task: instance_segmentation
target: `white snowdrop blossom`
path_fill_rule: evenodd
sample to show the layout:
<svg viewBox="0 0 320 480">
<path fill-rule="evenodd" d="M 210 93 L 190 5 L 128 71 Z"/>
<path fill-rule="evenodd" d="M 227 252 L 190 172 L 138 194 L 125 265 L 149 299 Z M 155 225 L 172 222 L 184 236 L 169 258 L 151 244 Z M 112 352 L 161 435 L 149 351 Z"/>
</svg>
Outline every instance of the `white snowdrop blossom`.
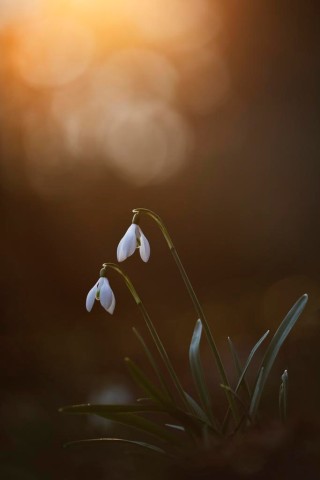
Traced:
<svg viewBox="0 0 320 480">
<path fill-rule="evenodd" d="M 86 308 L 89 313 L 91 311 L 95 300 L 99 300 L 102 306 L 108 313 L 113 314 L 115 306 L 115 297 L 109 283 L 108 279 L 105 277 L 100 277 L 96 284 L 92 288 L 89 292 L 86 299 Z"/>
<path fill-rule="evenodd" d="M 139 249 L 140 256 L 143 261 L 146 262 L 149 260 L 150 254 L 150 246 L 148 241 L 141 229 L 136 223 L 132 223 L 121 240 L 118 246 L 117 251 L 117 258 L 118 262 L 122 262 L 134 253 L 137 248 Z"/>
</svg>

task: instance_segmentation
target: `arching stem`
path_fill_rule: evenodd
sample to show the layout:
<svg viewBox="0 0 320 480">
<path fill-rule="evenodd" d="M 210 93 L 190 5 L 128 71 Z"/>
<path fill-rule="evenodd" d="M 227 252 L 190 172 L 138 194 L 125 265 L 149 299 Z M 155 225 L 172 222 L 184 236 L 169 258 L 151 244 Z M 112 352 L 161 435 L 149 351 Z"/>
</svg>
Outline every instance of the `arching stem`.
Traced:
<svg viewBox="0 0 320 480">
<path fill-rule="evenodd" d="M 126 285 L 134 299 L 144 319 L 152 337 L 162 359 L 165 364 L 175 386 L 183 403 L 185 408 L 191 413 L 193 413 L 191 409 L 184 390 L 177 375 L 161 340 L 149 315 L 141 299 L 131 281 L 129 278 L 117 264 L 111 263 L 104 263 L 102 267 L 112 269 L 118 273 L 124 280 Z M 170 396 L 170 392 L 168 392 Z"/>
<path fill-rule="evenodd" d="M 176 264 L 186 287 L 195 309 L 197 316 L 201 321 L 209 344 L 213 353 L 220 376 L 223 384 L 230 388 L 230 385 L 218 350 L 212 334 L 201 305 L 195 293 L 192 285 L 182 263 L 171 238 L 165 225 L 161 218 L 155 213 L 148 209 L 142 208 L 137 208 L 133 210 L 134 215 L 132 223 L 138 223 L 141 215 L 146 215 L 152 218 L 156 223 L 160 229 L 165 239 Z M 238 424 L 239 417 L 238 410 L 235 404 L 234 399 L 228 390 L 224 389 L 235 421 Z"/>
</svg>

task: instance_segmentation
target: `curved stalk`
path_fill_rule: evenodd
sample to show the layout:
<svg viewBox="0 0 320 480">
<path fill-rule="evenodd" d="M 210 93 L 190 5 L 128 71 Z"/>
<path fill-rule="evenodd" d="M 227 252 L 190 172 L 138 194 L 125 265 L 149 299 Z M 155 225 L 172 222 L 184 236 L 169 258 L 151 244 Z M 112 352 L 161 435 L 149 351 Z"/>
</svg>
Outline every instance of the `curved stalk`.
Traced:
<svg viewBox="0 0 320 480">
<path fill-rule="evenodd" d="M 114 270 L 124 279 L 125 283 L 134 299 L 144 319 L 152 337 L 163 361 L 165 364 L 175 386 L 186 409 L 191 413 L 192 413 L 187 399 L 183 388 L 164 347 L 149 315 L 143 303 L 131 281 L 127 275 L 122 271 L 117 264 L 111 263 L 104 263 L 103 266 L 105 268 L 110 268 Z M 166 392 L 170 395 L 171 396 L 170 392 Z"/>
<path fill-rule="evenodd" d="M 201 321 L 209 344 L 213 353 L 220 376 L 223 384 L 230 388 L 231 388 L 219 353 L 215 342 L 201 305 L 195 293 L 192 285 L 182 263 L 167 229 L 161 218 L 157 214 L 150 210 L 145 208 L 137 208 L 133 210 L 134 216 L 132 222 L 138 224 L 140 216 L 144 214 L 152 218 L 159 227 L 165 239 L 186 287 L 195 309 L 197 316 Z M 238 411 L 233 398 L 228 389 L 224 389 L 234 418 L 237 424 L 239 418 Z"/>
</svg>

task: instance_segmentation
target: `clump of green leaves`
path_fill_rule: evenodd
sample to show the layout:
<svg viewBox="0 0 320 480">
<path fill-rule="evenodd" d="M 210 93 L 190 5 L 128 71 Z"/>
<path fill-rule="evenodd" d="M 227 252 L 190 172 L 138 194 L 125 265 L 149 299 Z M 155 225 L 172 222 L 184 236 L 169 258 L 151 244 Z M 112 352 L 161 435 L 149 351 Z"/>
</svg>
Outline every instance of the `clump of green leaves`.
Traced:
<svg viewBox="0 0 320 480">
<path fill-rule="evenodd" d="M 115 443 L 129 447 L 134 447 L 147 452 L 172 457 L 194 447 L 206 449 L 233 434 L 244 431 L 256 423 L 260 404 L 268 378 L 281 347 L 303 311 L 308 299 L 306 294 L 301 296 L 288 312 L 270 341 L 257 371 L 255 381 L 251 388 L 247 381 L 246 375 L 256 353 L 269 335 L 269 330 L 261 336 L 250 352 L 244 365 L 242 366 L 232 340 L 228 338 L 229 346 L 239 379 L 234 386 L 230 385 L 209 325 L 166 228 L 159 216 L 146 209 L 135 209 L 133 221 L 137 222 L 137 216 L 145 214 L 154 219 L 159 226 L 165 238 L 185 284 L 198 316 L 189 347 L 189 365 L 198 398 L 193 398 L 183 387 L 166 350 L 149 315 L 128 276 L 115 264 L 103 264 L 104 268 L 110 268 L 118 272 L 122 276 L 143 316 L 163 364 L 171 380 L 170 383 L 142 335 L 134 327 L 133 331 L 140 343 L 155 374 L 155 379 L 148 376 L 135 362 L 126 357 L 125 362 L 130 376 L 143 393 L 143 398 L 138 399 L 135 404 L 113 405 L 94 405 L 90 404 L 74 405 L 61 408 L 61 412 L 75 414 L 93 414 L 106 419 L 114 421 L 143 432 L 153 437 L 153 441 L 130 440 L 123 438 L 100 438 L 72 442 L 67 445 L 98 442 Z M 221 377 L 221 387 L 226 395 L 226 413 L 223 419 L 218 419 L 212 408 L 211 394 L 206 382 L 206 376 L 202 366 L 200 348 L 204 332 Z M 286 369 L 282 376 L 279 394 L 279 414 L 282 422 L 287 421 L 288 375 Z M 151 412 L 154 418 L 158 415 L 160 421 L 150 420 L 144 416 Z M 246 401 L 238 393 L 242 387 L 246 392 Z M 163 421 L 164 416 L 170 419 L 170 423 Z"/>
</svg>

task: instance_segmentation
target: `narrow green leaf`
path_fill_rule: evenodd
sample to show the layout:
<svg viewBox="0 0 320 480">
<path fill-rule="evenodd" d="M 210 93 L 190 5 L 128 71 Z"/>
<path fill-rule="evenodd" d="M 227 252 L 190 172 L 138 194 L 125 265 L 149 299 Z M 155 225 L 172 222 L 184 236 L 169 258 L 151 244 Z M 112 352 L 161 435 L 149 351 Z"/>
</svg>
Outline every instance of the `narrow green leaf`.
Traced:
<svg viewBox="0 0 320 480">
<path fill-rule="evenodd" d="M 100 417 L 123 424 L 130 427 L 146 432 L 161 439 L 167 441 L 165 442 L 177 443 L 177 440 L 173 436 L 169 434 L 167 430 L 160 426 L 144 418 L 137 415 L 137 413 L 150 412 L 163 412 L 163 409 L 156 406 L 155 407 L 139 405 L 72 405 L 74 406 L 63 407 L 58 411 L 71 414 L 94 414 Z"/>
<path fill-rule="evenodd" d="M 288 381 L 288 374 L 287 370 L 285 370 L 281 377 L 282 381 L 281 386 L 280 384 L 279 399 L 279 403 L 280 417 L 283 423 L 285 423 L 287 418 L 287 401 Z"/>
<path fill-rule="evenodd" d="M 194 382 L 198 392 L 202 407 L 210 421 L 211 425 L 215 428 L 217 428 L 217 424 L 212 414 L 210 396 L 206 384 L 200 357 L 200 346 L 202 331 L 202 323 L 199 318 L 196 323 L 190 345 L 189 352 L 189 360 L 192 374 Z"/>
<path fill-rule="evenodd" d="M 106 405 L 86 404 L 75 405 L 67 406 L 60 408 L 59 411 L 64 413 L 81 414 L 92 414 L 103 415 L 107 414 L 128 413 L 151 412 L 157 412 L 166 411 L 158 405 L 150 404 L 121 404 L 123 405 L 115 404 Z"/>
<path fill-rule="evenodd" d="M 166 395 L 153 384 L 136 364 L 128 358 L 125 358 L 125 362 L 131 376 L 136 383 L 152 398 L 158 403 L 163 406 L 168 407 L 173 405 L 168 400 Z"/>
<path fill-rule="evenodd" d="M 268 335 L 270 331 L 268 330 L 258 341 L 254 346 L 251 351 L 246 361 L 245 365 L 243 369 L 239 370 L 240 375 L 235 391 L 237 393 L 241 385 L 245 380 L 245 375 L 257 350 Z M 223 422 L 222 431 L 224 433 L 226 432 L 231 412 L 229 408 Z M 235 357 L 238 357 L 235 349 L 231 341 L 230 337 L 228 337 L 229 344 L 232 351 L 235 355 Z M 247 390 L 251 398 L 250 388 L 247 384 Z M 239 363 L 239 369 L 241 366 L 239 361 Z"/>
<path fill-rule="evenodd" d="M 271 369 L 282 345 L 303 311 L 308 300 L 308 297 L 305 293 L 292 307 L 282 322 L 273 337 L 269 345 L 262 362 L 261 367 L 252 398 L 250 408 L 250 414 L 254 420 L 254 418 L 257 412 L 264 387 Z M 261 374 L 262 368 L 263 370 L 263 374 Z M 260 381 L 258 382 L 259 377 Z"/>
<path fill-rule="evenodd" d="M 245 415 L 248 419 L 251 424 L 252 422 L 252 420 L 248 411 L 247 407 L 244 403 L 240 396 L 230 387 L 226 385 L 222 384 L 219 386 L 225 390 L 227 390 L 231 393 L 241 406 Z M 240 419 L 240 423 L 242 423 L 242 419 Z M 236 429 L 237 431 L 237 426 Z"/>
<path fill-rule="evenodd" d="M 243 371 L 243 369 L 238 355 L 236 351 L 232 341 L 230 337 L 228 337 L 228 341 L 229 347 L 230 348 L 233 359 L 234 364 L 239 377 L 240 378 L 241 378 Z M 239 386 L 244 385 L 244 387 L 250 398 L 251 395 L 249 386 L 244 376 L 243 375 L 243 379 Z"/>
<path fill-rule="evenodd" d="M 283 423 L 284 423 L 284 419 L 283 402 L 283 383 L 281 382 L 279 390 L 279 410 L 280 418 L 282 422 Z"/>
<path fill-rule="evenodd" d="M 195 416 L 188 413 L 179 409 L 177 409 L 167 412 L 176 420 L 182 424 L 187 432 L 198 437 L 202 435 L 202 433 L 204 426 L 207 426 L 212 434 L 220 436 L 220 432 L 208 423 L 208 420 L 205 421 L 198 416 Z"/>
<path fill-rule="evenodd" d="M 198 426 L 196 430 L 199 432 L 203 429 L 205 425 L 209 426 L 211 433 L 215 433 L 216 435 L 220 436 L 220 426 L 218 420 L 216 420 L 217 425 L 214 427 L 211 423 L 205 412 L 203 410 L 193 397 L 186 392 L 185 393 L 186 397 L 192 409 L 195 413 L 195 417 L 185 413 L 182 414 L 181 410 L 175 412 L 173 416 L 174 416 L 181 421 L 185 420 L 184 421 L 186 426 L 190 426 L 190 419 L 193 419 L 193 424 L 195 421 Z"/>
<path fill-rule="evenodd" d="M 281 378 L 282 378 L 284 395 L 284 411 L 285 415 L 284 417 L 286 420 L 287 414 L 287 406 L 288 388 L 288 374 L 287 370 L 285 370 Z"/>
<path fill-rule="evenodd" d="M 154 452 L 165 455 L 169 455 L 165 451 L 157 446 L 147 443 L 139 441 L 136 441 L 119 438 L 97 438 L 93 439 L 88 439 L 76 441 L 69 442 L 64 445 L 66 447 L 77 446 L 85 444 L 104 443 L 104 442 L 109 443 L 118 443 L 141 447 L 141 448 L 153 451 Z"/>
<path fill-rule="evenodd" d="M 143 338 L 136 328 L 133 327 L 133 331 L 136 336 L 141 344 L 151 365 L 157 376 L 160 382 L 162 388 L 167 394 L 169 400 L 174 401 L 174 400 L 167 383 L 152 354 Z"/>
<path fill-rule="evenodd" d="M 148 313 L 140 299 L 137 304 L 141 312 L 148 327 L 152 337 L 165 365 L 178 392 L 182 402 L 186 409 L 189 409 L 189 405 L 185 397 L 183 388 L 178 376 L 171 362 L 163 344 L 151 319 Z"/>
<path fill-rule="evenodd" d="M 173 404 L 168 402 L 167 398 L 163 396 L 162 392 L 155 387 L 144 374 L 137 365 L 128 358 L 125 359 L 128 368 L 130 373 L 134 381 L 146 391 L 148 395 L 154 399 L 157 403 L 161 405 L 166 412 L 171 416 L 180 422 L 185 426 L 186 430 L 191 431 L 195 434 L 199 434 L 203 425 L 203 421 L 196 417 L 190 414 L 185 412 L 178 408 Z"/>
<path fill-rule="evenodd" d="M 264 371 L 264 367 L 261 367 L 257 380 L 255 388 L 253 393 L 249 411 L 249 414 L 252 420 L 254 414 L 257 410 L 257 401 L 258 403 L 261 396 L 261 392 L 263 377 Z"/>
<path fill-rule="evenodd" d="M 98 415 L 109 420 L 111 420 L 147 433 L 164 441 L 175 445 L 181 443 L 164 428 L 153 422 L 141 416 L 135 414 L 127 413 L 120 414 L 110 414 Z"/>
<path fill-rule="evenodd" d="M 267 337 L 270 332 L 268 329 L 265 333 L 258 341 L 252 349 L 248 357 L 242 372 L 238 381 L 238 383 L 235 390 L 237 392 L 240 387 L 242 382 L 244 381 L 245 375 L 256 352 L 260 346 Z"/>
<path fill-rule="evenodd" d="M 166 423 L 165 426 L 166 426 L 173 429 L 181 431 L 183 431 L 184 433 L 185 429 L 184 427 L 180 425 L 170 424 Z"/>
<path fill-rule="evenodd" d="M 210 450 L 212 446 L 211 445 L 211 438 L 212 438 L 209 434 L 209 432 L 208 425 L 204 425 L 202 432 L 202 437 L 204 450 L 208 451 Z"/>
<path fill-rule="evenodd" d="M 204 411 L 192 396 L 185 392 L 186 397 L 190 405 L 190 406 L 195 413 L 196 416 L 202 421 L 206 423 L 210 423 L 210 421 L 208 417 Z"/>
</svg>

